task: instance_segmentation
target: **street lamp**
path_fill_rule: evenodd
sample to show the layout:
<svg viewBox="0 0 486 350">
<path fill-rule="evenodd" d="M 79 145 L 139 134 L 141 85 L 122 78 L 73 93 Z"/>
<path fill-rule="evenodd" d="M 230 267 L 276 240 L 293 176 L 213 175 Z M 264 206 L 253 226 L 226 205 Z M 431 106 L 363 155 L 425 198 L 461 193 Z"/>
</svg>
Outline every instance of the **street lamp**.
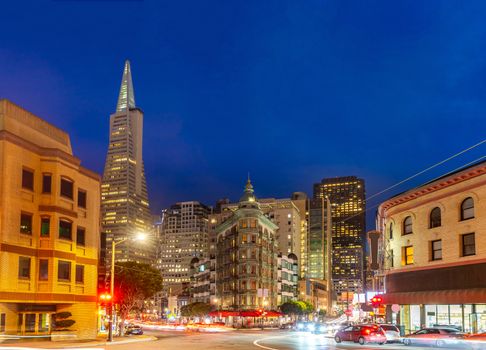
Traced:
<svg viewBox="0 0 486 350">
<path fill-rule="evenodd" d="M 135 237 L 131 238 L 125 238 L 116 242 L 115 241 L 114 237 L 112 237 L 111 261 L 110 289 L 110 293 L 112 298 L 111 301 L 109 324 L 108 341 L 113 342 L 113 306 L 114 286 L 115 264 L 115 260 L 116 246 L 120 244 L 129 240 L 138 241 L 142 241 L 146 239 L 146 234 L 142 232 L 138 232 Z"/>
</svg>

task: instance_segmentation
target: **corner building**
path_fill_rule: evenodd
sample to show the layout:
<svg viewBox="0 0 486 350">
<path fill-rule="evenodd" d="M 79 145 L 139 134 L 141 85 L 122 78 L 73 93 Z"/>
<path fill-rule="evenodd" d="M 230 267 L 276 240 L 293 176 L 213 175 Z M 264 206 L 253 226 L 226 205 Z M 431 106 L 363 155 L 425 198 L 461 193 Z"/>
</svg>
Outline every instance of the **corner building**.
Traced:
<svg viewBox="0 0 486 350">
<path fill-rule="evenodd" d="M 396 320 L 404 326 L 407 332 L 417 330 L 423 325 L 430 327 L 436 324 L 460 326 L 466 332 L 486 331 L 486 162 L 482 162 L 447 175 L 388 199 L 379 206 L 377 219 L 378 227 L 382 234 L 382 259 L 385 270 L 385 289 L 384 302 L 387 306 L 387 318 Z M 394 314 L 391 305 L 400 312 Z"/>
<path fill-rule="evenodd" d="M 80 166 L 80 160 L 73 155 L 68 134 L 7 100 L 0 100 L 0 280 L 0 334 L 39 335 L 49 335 L 52 331 L 52 314 L 64 311 L 71 312 L 75 324 L 71 327 L 79 339 L 95 339 L 97 334 L 97 270 L 100 239 L 99 231 L 100 179 L 98 175 Z"/>
<path fill-rule="evenodd" d="M 252 184 L 248 179 L 244 193 L 240 200 L 238 209 L 228 218 L 216 227 L 217 239 L 216 267 L 217 281 L 217 296 L 219 309 L 240 310 L 250 310 L 259 308 L 276 309 L 277 305 L 277 263 L 278 243 L 276 237 L 277 226 L 264 215 L 255 196 Z"/>
</svg>

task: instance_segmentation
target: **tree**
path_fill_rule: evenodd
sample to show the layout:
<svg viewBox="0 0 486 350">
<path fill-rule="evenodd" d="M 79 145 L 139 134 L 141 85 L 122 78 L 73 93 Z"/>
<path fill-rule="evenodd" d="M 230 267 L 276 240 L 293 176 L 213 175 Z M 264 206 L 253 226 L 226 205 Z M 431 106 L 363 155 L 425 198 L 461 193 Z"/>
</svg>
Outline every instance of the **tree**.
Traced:
<svg viewBox="0 0 486 350">
<path fill-rule="evenodd" d="M 162 290 L 162 278 L 158 270 L 147 264 L 130 261 L 126 262 L 119 262 L 115 267 L 115 291 L 114 302 L 119 305 L 121 324 L 123 324 L 128 315 L 135 309 L 141 309 L 144 300 L 150 298 L 158 292 Z"/>
<path fill-rule="evenodd" d="M 299 315 L 303 314 L 301 306 L 298 302 L 294 301 L 289 301 L 284 303 L 279 307 L 281 312 L 286 315 Z"/>
<path fill-rule="evenodd" d="M 71 312 L 65 311 L 64 312 L 60 312 L 52 315 L 53 324 L 52 327 L 54 331 L 63 331 L 67 330 L 72 326 L 75 324 L 75 320 L 73 320 L 67 319 L 72 316 Z"/>
<path fill-rule="evenodd" d="M 199 317 L 207 315 L 214 308 L 209 304 L 200 302 L 196 302 L 183 306 L 181 309 L 181 315 L 187 317 Z"/>
</svg>

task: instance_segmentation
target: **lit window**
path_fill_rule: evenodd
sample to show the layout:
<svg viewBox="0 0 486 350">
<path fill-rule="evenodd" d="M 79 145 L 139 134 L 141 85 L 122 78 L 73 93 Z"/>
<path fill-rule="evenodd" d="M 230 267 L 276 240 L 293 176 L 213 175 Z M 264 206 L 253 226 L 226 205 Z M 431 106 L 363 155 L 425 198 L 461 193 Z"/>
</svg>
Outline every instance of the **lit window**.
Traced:
<svg viewBox="0 0 486 350">
<path fill-rule="evenodd" d="M 32 214 L 25 213 L 21 213 L 20 220 L 20 232 L 24 234 L 32 235 Z"/>
<path fill-rule="evenodd" d="M 414 258 L 413 253 L 414 255 L 413 246 L 407 246 L 403 248 L 403 257 L 402 261 L 404 265 L 410 265 L 414 263 Z"/>
</svg>

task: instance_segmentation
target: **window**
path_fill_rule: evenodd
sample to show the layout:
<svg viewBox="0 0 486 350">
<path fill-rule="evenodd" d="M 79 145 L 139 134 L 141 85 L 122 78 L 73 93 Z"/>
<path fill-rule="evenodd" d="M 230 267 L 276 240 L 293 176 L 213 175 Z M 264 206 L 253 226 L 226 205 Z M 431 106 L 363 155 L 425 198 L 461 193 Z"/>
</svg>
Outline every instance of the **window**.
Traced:
<svg viewBox="0 0 486 350">
<path fill-rule="evenodd" d="M 78 207 L 85 208 L 86 208 L 86 205 L 87 195 L 86 191 L 80 190 L 78 190 Z"/>
<path fill-rule="evenodd" d="M 73 199 L 73 182 L 67 179 L 63 178 L 61 178 L 61 193 L 60 191 L 61 196 Z"/>
<path fill-rule="evenodd" d="M 48 280 L 48 260 L 46 259 L 40 259 L 39 262 L 39 275 L 38 277 L 40 281 Z"/>
<path fill-rule="evenodd" d="M 470 234 L 466 234 L 462 235 L 462 256 L 468 256 L 475 255 L 475 234 L 473 233 L 468 233 Z"/>
<path fill-rule="evenodd" d="M 5 313 L 1 313 L 0 316 L 0 333 L 1 333 L 5 332 L 6 326 L 6 315 Z"/>
<path fill-rule="evenodd" d="M 21 279 L 29 279 L 30 277 L 30 271 L 31 259 L 30 257 L 26 257 L 20 256 L 19 259 L 19 264 L 18 277 Z"/>
<path fill-rule="evenodd" d="M 58 260 L 58 280 L 66 281 L 70 281 L 71 279 L 71 263 L 67 261 Z"/>
<path fill-rule="evenodd" d="M 442 245 L 441 240 L 433 240 L 435 241 L 431 241 L 431 260 L 441 260 L 442 258 Z"/>
<path fill-rule="evenodd" d="M 59 223 L 59 238 L 70 240 L 72 240 L 72 223 L 69 221 L 64 220 L 60 220 Z"/>
<path fill-rule="evenodd" d="M 32 215 L 27 213 L 21 213 L 20 222 L 20 232 L 24 234 L 32 235 Z"/>
<path fill-rule="evenodd" d="M 468 197 L 462 202 L 461 207 L 461 220 L 465 220 L 474 218 L 474 202 L 472 198 L 470 197 Z"/>
<path fill-rule="evenodd" d="M 410 216 L 408 216 L 404 219 L 403 224 L 403 235 L 411 234 L 413 233 L 412 226 L 412 217 Z"/>
<path fill-rule="evenodd" d="M 390 267 L 394 267 L 394 254 L 393 250 L 391 250 L 389 251 Z"/>
<path fill-rule="evenodd" d="M 405 265 L 410 265 L 414 263 L 413 252 L 413 246 L 407 246 L 403 248 L 403 253 L 402 264 Z"/>
<path fill-rule="evenodd" d="M 26 169 L 22 169 L 22 188 L 27 189 L 33 191 L 34 187 L 34 172 Z"/>
<path fill-rule="evenodd" d="M 84 266 L 82 265 L 76 265 L 76 274 L 75 279 L 77 283 L 84 283 Z"/>
<path fill-rule="evenodd" d="M 441 227 L 441 211 L 439 207 L 435 207 L 430 213 L 429 222 L 429 228 Z"/>
<path fill-rule="evenodd" d="M 51 193 L 51 190 L 52 178 L 51 174 L 43 174 L 42 191 L 42 193 Z"/>
<path fill-rule="evenodd" d="M 48 217 L 44 217 L 42 218 L 41 219 L 41 237 L 48 237 L 50 233 L 50 218 Z"/>
<path fill-rule="evenodd" d="M 78 226 L 77 228 L 76 241 L 77 245 L 84 246 L 85 244 L 85 229 L 81 227 Z"/>
<path fill-rule="evenodd" d="M 389 239 L 393 239 L 393 224 L 391 221 L 389 228 Z"/>
</svg>

